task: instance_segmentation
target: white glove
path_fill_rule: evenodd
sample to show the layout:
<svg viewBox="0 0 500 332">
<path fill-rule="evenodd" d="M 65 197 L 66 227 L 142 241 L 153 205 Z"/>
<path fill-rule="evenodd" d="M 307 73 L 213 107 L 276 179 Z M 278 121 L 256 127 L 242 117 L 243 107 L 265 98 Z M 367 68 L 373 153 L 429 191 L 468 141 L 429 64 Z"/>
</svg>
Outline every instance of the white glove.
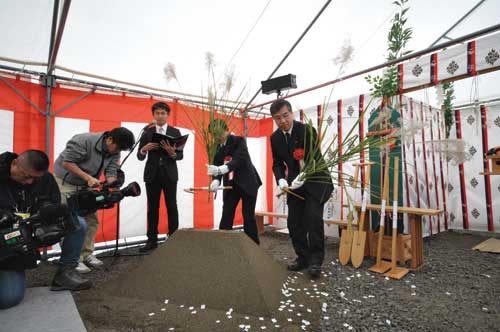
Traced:
<svg viewBox="0 0 500 332">
<path fill-rule="evenodd" d="M 220 172 L 219 174 L 223 175 L 229 172 L 229 169 L 227 165 L 223 165 L 219 167 L 219 172 Z"/>
<path fill-rule="evenodd" d="M 301 172 L 292 182 L 291 186 L 290 187 L 291 190 L 295 190 L 299 188 L 304 185 L 305 180 L 302 179 L 305 177 L 304 173 Z"/>
<path fill-rule="evenodd" d="M 207 174 L 210 176 L 217 176 L 225 174 L 229 172 L 229 170 L 227 166 L 226 165 L 218 166 L 212 165 L 208 165 L 208 169 Z"/>
<path fill-rule="evenodd" d="M 286 180 L 283 178 L 282 178 L 278 180 L 278 186 L 281 194 L 285 189 L 287 189 L 288 188 L 288 184 Z"/>
<path fill-rule="evenodd" d="M 220 181 L 216 179 L 212 181 L 209 187 L 209 191 L 212 192 L 216 192 L 220 186 Z"/>
<path fill-rule="evenodd" d="M 219 168 L 220 167 L 213 165 L 208 165 L 208 170 L 207 174 L 210 176 L 215 176 L 220 175 L 218 174 Z"/>
</svg>

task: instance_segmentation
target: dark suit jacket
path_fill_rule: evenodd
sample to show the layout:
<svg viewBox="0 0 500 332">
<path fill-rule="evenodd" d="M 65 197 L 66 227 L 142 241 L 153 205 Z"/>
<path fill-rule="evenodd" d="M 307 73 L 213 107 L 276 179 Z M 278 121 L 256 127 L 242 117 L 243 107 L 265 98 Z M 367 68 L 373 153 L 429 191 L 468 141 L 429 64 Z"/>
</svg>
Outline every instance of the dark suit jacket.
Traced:
<svg viewBox="0 0 500 332">
<path fill-rule="evenodd" d="M 289 151 L 287 142 L 282 130 L 278 129 L 270 136 L 273 160 L 273 170 L 277 183 L 280 178 L 285 178 L 289 184 L 293 181 L 300 172 L 299 160 L 294 159 L 293 154 Z M 317 177 L 325 178 L 317 181 L 321 182 L 306 181 L 303 186 L 304 190 L 316 199 L 323 203 L 329 199 L 333 189 L 333 185 L 330 178 L 328 172 L 323 172 L 313 175 Z M 315 129 L 309 130 L 307 126 L 297 121 L 294 121 L 291 137 L 294 144 L 294 149 L 301 148 L 305 150 L 305 161 L 308 158 L 310 142 L 317 140 L 317 134 Z M 324 156 L 317 150 L 314 159 L 318 160 Z M 288 167 L 288 176 L 286 176 L 286 170 Z M 330 179 L 329 182 L 326 178 Z"/>
<path fill-rule="evenodd" d="M 169 156 L 167 152 L 161 148 L 156 150 L 152 150 L 147 153 L 147 162 L 144 171 L 144 182 L 151 182 L 155 181 L 156 175 L 161 166 L 164 168 L 171 181 L 176 182 L 178 181 L 178 171 L 176 161 L 183 159 L 183 150 L 176 150 L 177 156 L 175 159 Z M 146 144 L 152 141 L 153 134 L 156 132 L 156 125 L 154 127 L 147 129 L 141 138 L 137 155 L 138 159 L 142 161 L 146 158 L 140 151 Z M 180 131 L 176 128 L 169 125 L 167 128 L 166 135 L 174 137 L 182 136 L 181 135 Z"/>
<path fill-rule="evenodd" d="M 241 137 L 232 135 L 229 135 L 225 145 L 218 148 L 214 160 L 214 165 L 220 166 L 224 164 L 224 161 L 227 156 L 231 156 L 231 160 L 226 164 L 230 172 L 233 171 L 233 180 L 229 181 L 229 173 L 226 173 L 223 178 L 225 186 L 235 185 L 249 196 L 257 196 L 258 189 L 262 184 L 261 180 L 257 171 L 252 163 L 245 140 Z M 222 176 L 218 176 L 216 179 L 220 180 Z"/>
</svg>

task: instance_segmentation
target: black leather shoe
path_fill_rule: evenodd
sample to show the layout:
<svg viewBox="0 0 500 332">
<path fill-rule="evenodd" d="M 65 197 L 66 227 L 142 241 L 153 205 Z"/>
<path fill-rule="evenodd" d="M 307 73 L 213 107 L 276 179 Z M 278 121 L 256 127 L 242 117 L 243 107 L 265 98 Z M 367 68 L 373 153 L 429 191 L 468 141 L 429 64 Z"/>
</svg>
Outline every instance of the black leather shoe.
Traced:
<svg viewBox="0 0 500 332">
<path fill-rule="evenodd" d="M 71 291 L 82 290 L 92 287 L 92 284 L 90 280 L 81 277 L 81 276 L 73 267 L 65 266 L 61 266 L 58 270 L 52 281 L 51 289 L 52 291 L 71 290 Z"/>
<path fill-rule="evenodd" d="M 139 249 L 139 252 L 143 253 L 151 251 L 157 248 L 158 246 L 157 242 L 149 241 L 144 246 Z"/>
<path fill-rule="evenodd" d="M 291 271 L 300 271 L 305 269 L 308 267 L 308 263 L 302 260 L 296 259 L 295 261 L 288 265 L 288 270 Z"/>
<path fill-rule="evenodd" d="M 321 265 L 317 264 L 312 264 L 309 269 L 308 271 L 309 275 L 313 278 L 319 278 L 321 274 Z"/>
</svg>

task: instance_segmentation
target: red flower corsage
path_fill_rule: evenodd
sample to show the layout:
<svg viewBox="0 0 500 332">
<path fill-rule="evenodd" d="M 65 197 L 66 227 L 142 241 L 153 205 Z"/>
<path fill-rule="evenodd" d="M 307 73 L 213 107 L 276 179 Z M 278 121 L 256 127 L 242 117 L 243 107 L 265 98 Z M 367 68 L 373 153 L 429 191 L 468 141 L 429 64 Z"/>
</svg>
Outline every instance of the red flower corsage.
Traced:
<svg viewBox="0 0 500 332">
<path fill-rule="evenodd" d="M 230 162 L 232 159 L 233 158 L 229 155 L 225 157 L 224 162 Z"/>
<path fill-rule="evenodd" d="M 299 160 L 305 159 L 304 158 L 304 149 L 295 149 L 293 153 L 293 155 L 294 159 Z"/>
</svg>

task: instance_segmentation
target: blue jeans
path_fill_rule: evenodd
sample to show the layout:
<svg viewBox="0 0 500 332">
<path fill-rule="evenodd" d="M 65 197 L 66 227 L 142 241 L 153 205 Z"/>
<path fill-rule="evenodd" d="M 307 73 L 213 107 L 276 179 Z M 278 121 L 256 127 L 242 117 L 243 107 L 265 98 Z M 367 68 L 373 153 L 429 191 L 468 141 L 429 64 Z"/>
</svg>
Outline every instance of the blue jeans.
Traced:
<svg viewBox="0 0 500 332">
<path fill-rule="evenodd" d="M 0 309 L 6 309 L 14 306 L 20 303 L 24 297 L 25 290 L 26 286 L 25 273 L 24 271 L 14 271 L 0 270 Z"/>
<path fill-rule="evenodd" d="M 61 266 L 66 266 L 77 267 L 80 256 L 80 253 L 84 242 L 87 229 L 87 225 L 84 218 L 76 215 L 77 214 L 72 214 L 74 218 L 78 219 L 80 225 L 79 229 L 76 230 L 70 233 L 65 236 L 61 243 L 61 254 L 59 262 Z"/>
</svg>

